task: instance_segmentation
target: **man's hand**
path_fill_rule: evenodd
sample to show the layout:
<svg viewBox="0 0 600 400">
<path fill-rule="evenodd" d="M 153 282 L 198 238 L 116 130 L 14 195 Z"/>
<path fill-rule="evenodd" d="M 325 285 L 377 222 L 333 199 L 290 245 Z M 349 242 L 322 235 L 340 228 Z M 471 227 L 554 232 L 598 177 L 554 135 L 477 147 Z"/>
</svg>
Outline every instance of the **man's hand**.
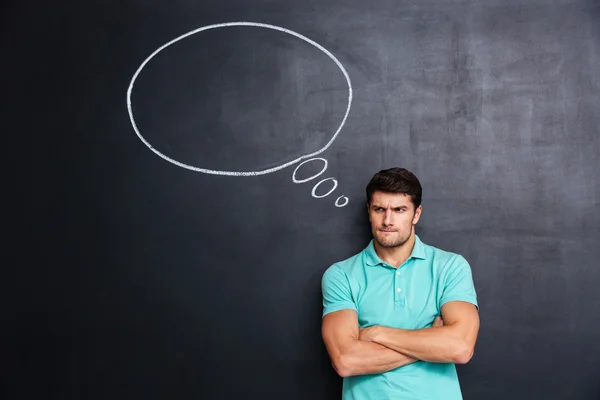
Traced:
<svg viewBox="0 0 600 400">
<path fill-rule="evenodd" d="M 432 327 L 440 327 L 444 326 L 444 324 L 443 320 L 441 316 L 437 316 L 434 321 L 432 325 Z"/>
</svg>

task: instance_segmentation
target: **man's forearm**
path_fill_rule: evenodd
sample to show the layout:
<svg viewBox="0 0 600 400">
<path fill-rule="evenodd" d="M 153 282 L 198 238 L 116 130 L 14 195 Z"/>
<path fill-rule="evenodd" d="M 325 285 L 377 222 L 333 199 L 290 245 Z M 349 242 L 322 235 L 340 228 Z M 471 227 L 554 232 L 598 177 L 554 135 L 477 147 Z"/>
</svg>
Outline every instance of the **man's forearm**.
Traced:
<svg viewBox="0 0 600 400">
<path fill-rule="evenodd" d="M 462 339 L 453 326 L 447 326 L 414 330 L 408 330 L 391 328 L 380 326 L 371 338 L 372 342 L 382 345 L 392 350 L 423 361 L 445 363 L 457 363 L 461 364 L 469 361 L 473 352 L 472 348 Z"/>
<path fill-rule="evenodd" d="M 348 376 L 372 374 L 386 372 L 417 361 L 417 359 L 390 349 L 380 344 L 359 340 L 355 340 L 352 345 L 344 353 L 340 355 L 334 366 L 339 375 L 344 377 Z"/>
</svg>

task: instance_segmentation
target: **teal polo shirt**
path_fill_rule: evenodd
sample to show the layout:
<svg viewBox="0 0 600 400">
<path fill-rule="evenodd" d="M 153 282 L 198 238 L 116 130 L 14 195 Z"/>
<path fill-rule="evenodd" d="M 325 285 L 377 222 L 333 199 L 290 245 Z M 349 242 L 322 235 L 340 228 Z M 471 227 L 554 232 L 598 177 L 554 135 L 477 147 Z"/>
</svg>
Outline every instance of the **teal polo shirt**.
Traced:
<svg viewBox="0 0 600 400">
<path fill-rule="evenodd" d="M 377 255 L 372 240 L 363 251 L 345 260 L 331 265 L 322 276 L 323 315 L 348 308 L 357 311 L 359 328 L 377 325 L 413 330 L 430 327 L 444 303 L 457 300 L 469 302 L 478 307 L 470 264 L 460 255 L 439 249 L 423 243 L 417 235 L 411 256 L 397 269 L 382 261 Z M 343 381 L 343 400 L 462 400 L 462 395 L 455 365 L 451 363 L 433 363 L 420 361 L 379 374 L 346 377 Z"/>
</svg>

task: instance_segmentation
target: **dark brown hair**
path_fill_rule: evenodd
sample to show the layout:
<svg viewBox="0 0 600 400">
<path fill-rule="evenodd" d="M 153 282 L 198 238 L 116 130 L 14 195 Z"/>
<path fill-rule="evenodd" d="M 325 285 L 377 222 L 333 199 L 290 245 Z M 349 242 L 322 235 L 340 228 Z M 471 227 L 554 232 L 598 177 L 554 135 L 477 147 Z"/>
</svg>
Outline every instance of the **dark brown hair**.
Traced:
<svg viewBox="0 0 600 400">
<path fill-rule="evenodd" d="M 371 203 L 374 192 L 379 191 L 389 193 L 402 193 L 410 196 L 416 210 L 421 205 L 422 195 L 422 187 L 419 180 L 412 172 L 404 168 L 396 167 L 380 171 L 374 175 L 366 186 L 367 204 Z"/>
</svg>

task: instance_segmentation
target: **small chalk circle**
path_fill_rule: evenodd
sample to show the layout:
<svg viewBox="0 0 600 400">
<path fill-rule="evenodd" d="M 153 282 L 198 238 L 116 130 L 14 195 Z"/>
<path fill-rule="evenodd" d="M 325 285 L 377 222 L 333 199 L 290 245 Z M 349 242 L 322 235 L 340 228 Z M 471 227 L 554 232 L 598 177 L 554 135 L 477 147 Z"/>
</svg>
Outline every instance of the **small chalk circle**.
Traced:
<svg viewBox="0 0 600 400">
<path fill-rule="evenodd" d="M 336 199 L 335 204 L 336 207 L 343 207 L 347 205 L 349 201 L 348 197 L 345 196 L 341 196 Z M 338 202 L 342 199 L 346 200 L 345 201 L 345 202 L 341 204 Z"/>
</svg>

